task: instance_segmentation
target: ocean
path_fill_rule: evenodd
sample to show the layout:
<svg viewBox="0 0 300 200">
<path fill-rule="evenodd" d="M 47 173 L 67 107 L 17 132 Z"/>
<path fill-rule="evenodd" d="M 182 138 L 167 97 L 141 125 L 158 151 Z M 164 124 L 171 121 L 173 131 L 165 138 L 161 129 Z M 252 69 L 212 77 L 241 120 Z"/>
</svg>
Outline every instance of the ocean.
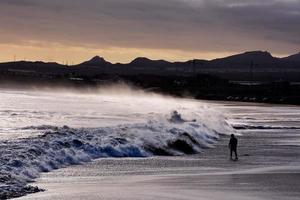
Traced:
<svg viewBox="0 0 300 200">
<path fill-rule="evenodd" d="M 0 159 L 0 194 L 9 197 L 20 196 L 38 191 L 33 185 L 33 181 L 41 181 L 39 188 L 47 190 L 25 197 L 39 199 L 49 191 L 53 194 L 65 194 L 66 190 L 74 191 L 74 185 L 64 181 L 72 179 L 71 183 L 86 184 L 96 188 L 87 194 L 80 192 L 86 196 L 77 199 L 97 199 L 97 187 L 102 181 L 94 177 L 114 177 L 113 181 L 117 184 L 120 177 L 136 177 L 137 180 L 149 182 L 154 181 L 152 185 L 156 186 L 155 177 L 178 174 L 185 176 L 197 175 L 205 173 L 227 173 L 232 171 L 226 148 L 228 136 L 235 133 L 240 140 L 240 157 L 238 170 L 250 171 L 254 169 L 265 169 L 286 166 L 294 167 L 299 165 L 299 159 L 300 110 L 298 106 L 258 104 L 227 102 L 198 101 L 190 98 L 180 99 L 146 92 L 128 87 L 124 85 L 85 91 L 75 91 L 63 89 L 35 88 L 28 90 L 0 89 L 0 137 L 1 143 L 0 150 L 1 154 Z M 114 199 L 122 197 L 110 192 L 106 199 Z M 61 199 L 73 199 L 81 196 L 76 193 Z M 77 177 L 89 177 L 90 182 L 80 182 Z M 124 196 L 124 199 L 131 199 L 134 192 Z M 180 183 L 180 179 L 176 177 L 171 183 Z M 60 196 L 51 196 L 47 199 L 59 199 Z M 58 181 L 64 185 L 59 185 L 54 180 Z M 165 199 L 175 199 L 171 196 Z M 159 197 L 150 199 L 164 199 Z M 263 144 L 263 148 L 258 145 Z M 236 166 L 232 169 L 237 170 Z"/>
</svg>

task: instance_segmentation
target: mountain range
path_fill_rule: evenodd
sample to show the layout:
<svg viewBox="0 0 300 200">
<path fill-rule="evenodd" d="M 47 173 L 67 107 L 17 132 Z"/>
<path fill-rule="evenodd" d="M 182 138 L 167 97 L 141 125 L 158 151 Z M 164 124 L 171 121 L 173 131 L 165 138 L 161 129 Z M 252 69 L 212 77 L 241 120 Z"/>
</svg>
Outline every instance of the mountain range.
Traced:
<svg viewBox="0 0 300 200">
<path fill-rule="evenodd" d="M 60 75 L 64 76 L 71 75 L 93 76 L 99 74 L 127 74 L 132 75 L 145 74 L 149 74 L 166 76 L 170 75 L 185 76 L 192 76 L 196 74 L 209 74 L 230 80 L 245 81 L 253 80 L 262 81 L 287 80 L 300 82 L 300 53 L 282 58 L 277 58 L 273 56 L 268 52 L 264 51 L 251 51 L 223 58 L 209 60 L 197 59 L 184 62 L 171 62 L 163 60 L 152 60 L 147 58 L 141 57 L 135 59 L 131 62 L 126 64 L 116 63 L 118 64 L 113 64 L 107 61 L 102 57 L 96 56 L 89 60 L 77 65 L 67 66 L 56 63 L 34 62 L 23 61 L 0 63 L 0 72 L 3 73 L 28 74 L 33 73 L 43 75 Z"/>
<path fill-rule="evenodd" d="M 122 64 L 125 65 L 140 65 L 138 66 L 145 65 L 158 66 L 174 64 L 185 64 L 193 62 L 210 63 L 216 64 L 217 63 L 239 63 L 244 64 L 242 63 L 248 64 L 252 62 L 261 63 L 268 63 L 284 61 L 299 62 L 300 62 L 300 52 L 296 54 L 288 56 L 289 57 L 277 58 L 272 56 L 269 52 L 265 51 L 249 51 L 251 52 L 247 52 L 222 58 L 221 58 L 210 60 L 199 59 L 191 60 L 184 62 L 174 62 L 174 63 L 163 60 L 153 60 L 143 57 L 139 57 L 135 59 L 131 62 L 127 64 Z M 114 65 L 103 58 L 98 56 L 94 56 L 91 60 L 79 64 L 80 66 L 84 65 L 93 66 Z M 119 62 L 117 65 L 120 64 Z"/>
</svg>

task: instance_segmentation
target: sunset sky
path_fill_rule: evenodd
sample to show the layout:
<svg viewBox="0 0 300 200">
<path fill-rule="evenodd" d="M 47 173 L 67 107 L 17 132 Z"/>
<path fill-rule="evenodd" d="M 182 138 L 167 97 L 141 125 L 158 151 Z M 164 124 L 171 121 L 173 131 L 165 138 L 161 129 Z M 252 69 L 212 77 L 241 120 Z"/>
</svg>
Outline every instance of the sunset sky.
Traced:
<svg viewBox="0 0 300 200">
<path fill-rule="evenodd" d="M 97 55 L 102 56 L 112 62 L 130 62 L 134 57 L 146 56 L 153 59 L 164 59 L 172 61 L 196 58 L 210 59 L 250 50 L 267 50 L 278 56 L 282 56 L 296 53 L 300 51 L 300 0 L 167 0 L 0 0 L 0 62 L 11 61 L 15 56 L 17 60 L 36 60 L 78 63 Z"/>
</svg>

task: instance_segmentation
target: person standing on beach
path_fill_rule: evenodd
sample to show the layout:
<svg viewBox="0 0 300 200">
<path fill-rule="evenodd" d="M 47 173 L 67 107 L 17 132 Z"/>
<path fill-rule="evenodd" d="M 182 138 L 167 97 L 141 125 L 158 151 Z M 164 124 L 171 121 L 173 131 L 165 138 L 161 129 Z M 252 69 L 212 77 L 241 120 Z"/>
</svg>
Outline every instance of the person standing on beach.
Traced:
<svg viewBox="0 0 300 200">
<path fill-rule="evenodd" d="M 235 154 L 235 160 L 238 160 L 237 151 L 238 140 L 237 139 L 234 134 L 231 134 L 231 137 L 229 143 L 230 155 L 230 159 L 233 160 L 232 157 L 233 151 Z"/>
</svg>

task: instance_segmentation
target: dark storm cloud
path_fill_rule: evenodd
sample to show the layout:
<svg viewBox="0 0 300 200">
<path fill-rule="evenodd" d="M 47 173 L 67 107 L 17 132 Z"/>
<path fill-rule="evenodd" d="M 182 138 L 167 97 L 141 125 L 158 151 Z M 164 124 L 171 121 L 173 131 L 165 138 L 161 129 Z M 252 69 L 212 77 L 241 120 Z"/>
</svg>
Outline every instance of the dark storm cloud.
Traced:
<svg viewBox="0 0 300 200">
<path fill-rule="evenodd" d="M 289 0 L 283 1 L 273 0 L 258 1 L 254 0 L 137 0 L 17 0 L 0 0 L 0 42 L 27 42 L 33 40 L 55 42 L 65 44 L 93 46 L 102 48 L 111 46 L 126 47 L 163 48 L 202 51 L 239 51 L 247 49 L 267 49 L 280 53 L 291 52 L 300 47 L 300 0 Z"/>
</svg>

